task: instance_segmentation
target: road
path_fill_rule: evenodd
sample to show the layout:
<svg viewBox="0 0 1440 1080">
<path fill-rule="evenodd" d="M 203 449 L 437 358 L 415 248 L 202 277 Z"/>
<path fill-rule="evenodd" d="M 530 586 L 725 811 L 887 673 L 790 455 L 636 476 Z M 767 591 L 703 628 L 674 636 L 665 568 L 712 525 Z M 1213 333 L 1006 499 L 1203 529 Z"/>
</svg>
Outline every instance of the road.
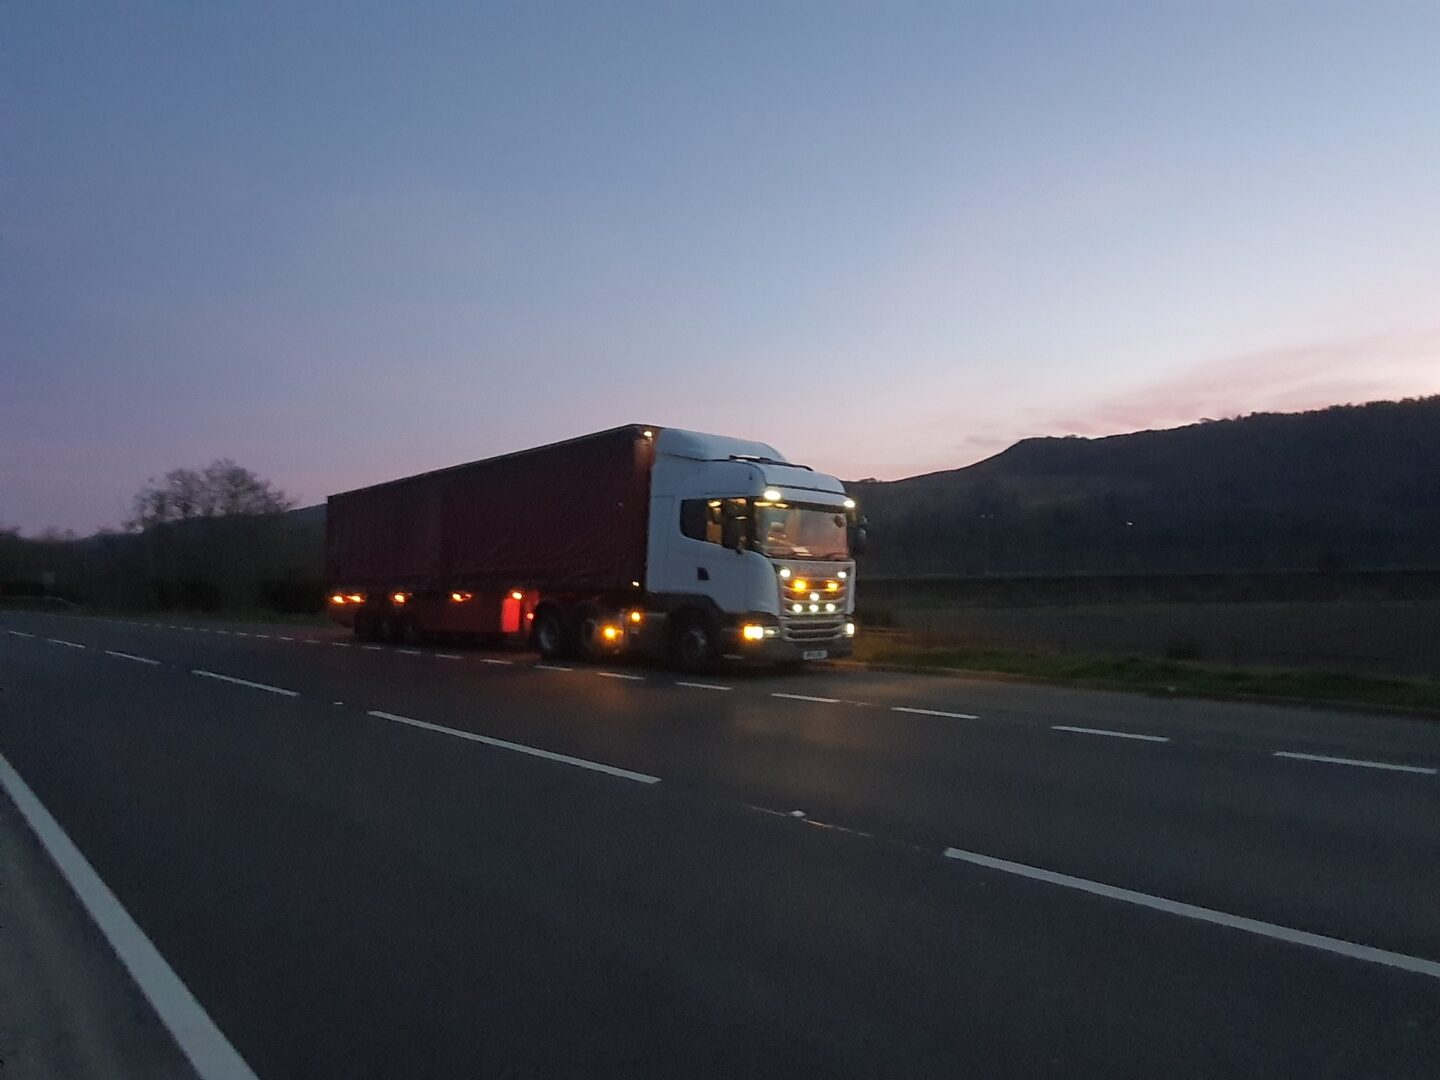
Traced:
<svg viewBox="0 0 1440 1080">
<path fill-rule="evenodd" d="M 1408 719 L 1084 692 L 1016 684 L 831 670 L 794 675 L 729 670 L 699 679 L 641 666 L 542 665 L 523 653 L 359 647 L 336 630 L 0 613 L 0 750 L 238 1053 L 260 1077 L 533 1077 L 574 1076 L 917 1077 L 1440 1076 L 1440 724 Z"/>
</svg>

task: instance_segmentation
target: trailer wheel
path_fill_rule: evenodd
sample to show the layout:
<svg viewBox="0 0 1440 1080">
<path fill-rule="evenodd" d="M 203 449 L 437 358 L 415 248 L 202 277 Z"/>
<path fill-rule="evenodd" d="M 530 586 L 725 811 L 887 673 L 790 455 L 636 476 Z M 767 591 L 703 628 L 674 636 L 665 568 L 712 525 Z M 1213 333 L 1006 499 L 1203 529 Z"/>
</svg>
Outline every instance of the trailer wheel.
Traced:
<svg viewBox="0 0 1440 1080">
<path fill-rule="evenodd" d="M 702 672 L 712 667 L 718 659 L 717 639 L 709 621 L 699 615 L 691 614 L 681 618 L 675 626 L 670 639 L 671 656 L 676 665 L 688 672 Z"/>
<path fill-rule="evenodd" d="M 533 645 L 543 658 L 548 659 L 568 658 L 574 651 L 572 636 L 560 610 L 552 606 L 545 606 L 536 613 L 531 635 Z"/>
<path fill-rule="evenodd" d="M 402 631 L 397 617 L 390 613 L 381 613 L 375 618 L 373 640 L 385 643 L 395 643 L 401 640 Z"/>
</svg>

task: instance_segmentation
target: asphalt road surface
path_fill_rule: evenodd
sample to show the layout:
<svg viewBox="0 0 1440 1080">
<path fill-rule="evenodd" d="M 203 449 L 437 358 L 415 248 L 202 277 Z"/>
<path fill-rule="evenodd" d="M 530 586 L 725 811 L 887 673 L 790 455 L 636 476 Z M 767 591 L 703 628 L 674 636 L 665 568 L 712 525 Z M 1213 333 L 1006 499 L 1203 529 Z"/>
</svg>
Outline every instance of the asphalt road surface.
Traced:
<svg viewBox="0 0 1440 1080">
<path fill-rule="evenodd" d="M 545 665 L 522 653 L 357 646 L 337 630 L 0 614 L 0 752 L 242 1061 L 260 1077 L 1425 1077 L 1440 1073 L 1440 724 L 1417 720 L 1095 693 L 1002 683 L 825 670 L 795 675 L 726 670 L 702 679 L 635 665 Z"/>
</svg>

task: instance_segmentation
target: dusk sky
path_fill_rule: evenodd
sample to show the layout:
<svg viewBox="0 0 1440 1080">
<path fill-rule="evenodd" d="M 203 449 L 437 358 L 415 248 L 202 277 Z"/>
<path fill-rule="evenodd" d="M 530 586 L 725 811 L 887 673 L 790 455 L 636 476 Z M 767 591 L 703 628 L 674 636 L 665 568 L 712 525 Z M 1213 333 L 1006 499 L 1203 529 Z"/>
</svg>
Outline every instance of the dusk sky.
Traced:
<svg viewBox="0 0 1440 1080">
<path fill-rule="evenodd" d="M 0 10 L 0 526 L 115 527 L 145 478 L 228 455 L 310 504 L 337 490 L 635 421 L 759 438 L 828 473 L 889 478 L 966 465 L 1029 435 L 1105 434 L 1225 415 L 1440 393 L 1440 3 L 819 3 L 333 4 L 16 2 Z"/>
</svg>

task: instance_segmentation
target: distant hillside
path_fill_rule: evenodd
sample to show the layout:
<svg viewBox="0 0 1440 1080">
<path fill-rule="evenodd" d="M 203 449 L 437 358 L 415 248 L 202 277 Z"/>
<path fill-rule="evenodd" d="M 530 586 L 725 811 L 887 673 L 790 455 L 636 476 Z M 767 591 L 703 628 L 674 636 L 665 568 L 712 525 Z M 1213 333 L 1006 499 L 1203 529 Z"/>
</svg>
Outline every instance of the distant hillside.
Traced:
<svg viewBox="0 0 1440 1080">
<path fill-rule="evenodd" d="M 1077 437 L 1028 439 L 973 466 L 891 482 L 865 481 L 852 485 L 871 522 L 871 552 L 864 561 L 873 573 L 1106 573 L 1440 567 L 1440 396 L 1292 414 L 1266 414 L 1095 439 Z"/>
</svg>

